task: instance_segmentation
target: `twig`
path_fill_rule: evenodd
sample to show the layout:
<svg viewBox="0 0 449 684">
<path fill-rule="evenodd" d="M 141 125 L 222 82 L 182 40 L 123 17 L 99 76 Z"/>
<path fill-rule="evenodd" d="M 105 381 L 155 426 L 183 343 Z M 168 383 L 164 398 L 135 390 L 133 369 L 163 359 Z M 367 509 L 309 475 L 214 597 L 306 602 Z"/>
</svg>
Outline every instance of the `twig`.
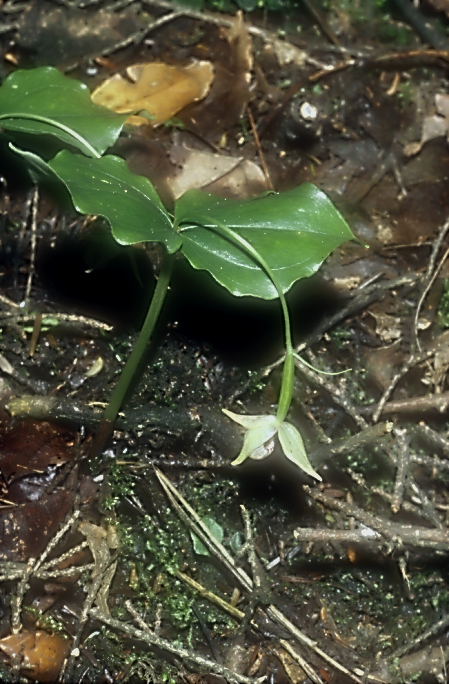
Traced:
<svg viewBox="0 0 449 684">
<path fill-rule="evenodd" d="M 41 330 L 42 324 L 42 313 L 37 313 L 34 320 L 32 333 L 30 341 L 29 350 L 29 357 L 33 357 L 35 353 Z"/>
<path fill-rule="evenodd" d="M 436 431 L 424 424 L 418 424 L 413 427 L 413 431 L 417 434 L 425 438 L 431 445 L 436 446 L 443 450 L 444 453 L 449 456 L 449 440 L 446 439 Z"/>
<path fill-rule="evenodd" d="M 42 314 L 45 323 L 45 318 L 51 319 L 55 319 L 62 322 L 71 322 L 88 326 L 109 332 L 113 329 L 113 326 L 94 319 L 79 315 L 74 314 L 58 313 L 47 312 Z M 34 321 L 36 313 L 24 313 L 0 312 L 0 321 L 3 319 L 7 324 L 11 322 L 16 323 L 25 323 Z"/>
<path fill-rule="evenodd" d="M 408 599 L 411 601 L 415 598 L 411 588 L 407 573 L 407 565 L 405 557 L 401 556 L 398 560 L 398 565 L 403 581 L 404 589 Z"/>
<path fill-rule="evenodd" d="M 316 673 L 307 662 L 290 643 L 284 639 L 280 639 L 279 642 L 286 651 L 299 663 L 301 667 L 309 678 L 316 684 L 323 684 L 323 679 L 316 674 Z"/>
<path fill-rule="evenodd" d="M 155 469 L 156 474 L 170 501 L 179 515 L 201 540 L 213 554 L 217 555 L 232 574 L 249 593 L 253 590 L 253 582 L 244 570 L 237 567 L 234 560 L 227 551 L 213 535 L 197 514 L 162 472 Z M 303 644 L 307 646 L 336 669 L 343 672 L 358 684 L 362 684 L 362 680 L 338 662 L 317 646 L 315 642 L 308 637 L 283 615 L 274 605 L 270 604 L 266 609 L 268 616 L 286 629 Z"/>
<path fill-rule="evenodd" d="M 344 440 L 335 441 L 330 444 L 321 446 L 310 452 L 309 457 L 312 464 L 316 468 L 323 462 L 334 456 L 346 453 L 350 453 L 361 448 L 365 447 L 369 444 L 378 440 L 392 431 L 393 423 L 387 422 L 379 423 L 374 426 L 369 426 L 362 430 L 358 433 Z"/>
<path fill-rule="evenodd" d="M 441 459 L 436 456 L 431 456 L 433 457 L 412 453 L 411 454 L 411 460 L 412 462 L 420 465 L 424 465 L 428 467 L 432 470 L 443 471 L 449 471 L 449 461 L 446 459 Z"/>
<path fill-rule="evenodd" d="M 414 366 L 426 360 L 435 354 L 435 349 L 430 349 L 423 352 L 411 354 L 400 370 L 394 375 L 379 401 L 373 415 L 373 421 L 377 422 L 382 412 L 386 410 L 387 402 L 398 383 L 409 371 Z M 388 407 L 392 404 L 396 405 L 402 402 L 389 402 Z M 393 413 L 395 409 L 389 411 Z"/>
<path fill-rule="evenodd" d="M 449 625 L 449 615 L 448 614 L 432 625 L 420 635 L 414 639 L 408 640 L 404 646 L 400 647 L 391 653 L 387 658 L 388 661 L 391 661 L 402 656 L 432 636 L 444 631 Z"/>
<path fill-rule="evenodd" d="M 444 526 L 439 519 L 436 511 L 431 502 L 429 507 L 425 506 L 421 507 L 408 501 L 401 501 L 401 508 L 406 511 L 410 512 L 428 521 L 432 524 L 436 526 L 444 529 Z M 349 468 L 344 469 L 355 482 L 361 487 L 370 491 L 371 493 L 376 494 L 391 504 L 393 500 L 393 495 L 385 491 L 382 487 L 372 486 L 368 487 L 362 475 Z M 422 503 L 424 495 L 422 491 L 417 487 L 420 502 Z M 410 455 L 410 460 L 413 461 L 412 455 Z M 410 487 L 410 482 L 407 483 Z"/>
<path fill-rule="evenodd" d="M 409 441 L 406 430 L 396 428 L 394 431 L 398 446 L 398 456 L 396 460 L 397 469 L 391 506 L 393 513 L 398 513 L 402 503 L 406 480 L 409 470 L 410 458 L 409 445 Z"/>
<path fill-rule="evenodd" d="M 240 684 L 257 684 L 263 681 L 264 677 L 257 679 L 248 677 L 238 674 L 214 661 L 200 655 L 191 650 L 174 645 L 173 641 L 162 638 L 150 632 L 147 626 L 143 629 L 138 629 L 132 625 L 115 619 L 96 608 L 90 608 L 90 615 L 93 619 L 97 619 L 115 629 L 119 630 L 152 646 L 155 646 L 186 660 L 207 668 L 212 672 L 219 674 L 230 681 Z"/>
<path fill-rule="evenodd" d="M 30 558 L 25 567 L 18 585 L 16 597 L 13 599 L 11 609 L 11 621 L 12 631 L 14 634 L 20 632 L 21 628 L 21 615 L 23 599 L 29 587 L 29 581 L 32 575 L 39 571 L 39 569 L 47 556 L 53 550 L 65 533 L 69 530 L 73 523 L 81 512 L 77 509 L 69 518 L 59 531 L 50 540 L 42 553 L 38 559 Z"/>
<path fill-rule="evenodd" d="M 426 411 L 434 409 L 442 413 L 446 411 L 449 404 L 449 390 L 440 394 L 429 394 L 422 396 L 402 400 L 398 400 L 384 403 L 382 406 L 380 401 L 377 408 L 372 420 L 378 420 L 378 408 L 381 408 L 380 413 L 405 413 Z M 407 368 L 405 372 L 401 374 L 402 378 L 415 363 L 410 364 L 412 365 L 407 364 Z"/>
<path fill-rule="evenodd" d="M 368 427 L 366 420 L 364 419 L 350 401 L 335 384 L 324 376 L 312 370 L 299 359 L 295 358 L 295 366 L 300 369 L 301 372 L 313 382 L 324 388 L 331 395 L 333 400 L 345 410 L 348 415 L 352 418 L 360 428 L 364 429 Z"/>
<path fill-rule="evenodd" d="M 449 547 L 449 529 L 432 529 L 421 527 L 396 524 L 374 515 L 365 511 L 354 504 L 343 502 L 327 496 L 319 490 L 304 486 L 307 493 L 315 500 L 332 509 L 340 512 L 349 517 L 354 517 L 366 526 L 382 534 L 386 538 L 399 546 L 406 544 L 413 546 L 447 551 Z"/>
<path fill-rule="evenodd" d="M 175 574 L 179 578 L 205 598 L 214 603 L 227 612 L 233 617 L 240 620 L 245 619 L 245 613 L 222 599 L 191 578 L 181 571 L 177 570 Z"/>
<path fill-rule="evenodd" d="M 425 275 L 423 279 L 422 288 L 415 310 L 413 331 L 416 348 L 421 351 L 418 335 L 418 324 L 420 311 L 425 299 L 447 258 L 449 254 L 449 249 L 446 250 L 437 267 L 436 262 L 440 248 L 444 240 L 449 229 L 449 218 L 441 227 L 437 237 L 434 242 Z"/>
<path fill-rule="evenodd" d="M 314 528 L 299 528 L 295 529 L 294 534 L 295 539 L 299 542 L 311 541 L 312 542 L 327 542 L 350 543 L 385 542 L 385 540 L 380 533 L 375 531 L 368 527 L 364 527 L 354 530 L 329 529 L 329 528 L 320 529 Z"/>
<path fill-rule="evenodd" d="M 407 486 L 412 492 L 414 497 L 418 499 L 423 509 L 423 516 L 439 529 L 446 529 L 441 521 L 433 504 L 421 487 L 420 488 L 409 473 L 407 480 Z"/>
<path fill-rule="evenodd" d="M 126 47 L 132 44 L 139 45 L 149 33 L 172 21 L 186 13 L 181 10 L 176 10 L 157 19 L 143 29 L 140 29 L 127 37 L 101 50 L 100 54 L 105 57 L 118 50 Z"/>
<path fill-rule="evenodd" d="M 258 154 L 264 173 L 266 179 L 270 190 L 274 190 L 271 178 L 265 159 L 258 134 L 257 130 L 251 110 L 249 106 L 247 106 L 247 113 Z"/>
<path fill-rule="evenodd" d="M 379 283 L 375 283 L 361 290 L 357 290 L 346 305 L 334 314 L 322 322 L 296 349 L 297 353 L 301 353 L 305 349 L 320 341 L 322 335 L 343 320 L 364 309 L 370 304 L 383 298 L 388 290 L 415 284 L 419 277 L 417 274 L 406 274 L 395 279 Z"/>
<path fill-rule="evenodd" d="M 0 302 L 4 304 L 13 309 L 21 309 L 20 305 L 15 302 L 4 295 L 0 293 Z M 0 312 L 0 316 L 1 314 L 3 312 Z"/>
<path fill-rule="evenodd" d="M 35 270 L 36 245 L 37 227 L 37 216 L 39 201 L 39 192 L 38 185 L 35 184 L 32 199 L 30 215 L 31 224 L 30 228 L 31 232 L 31 250 L 27 281 L 24 300 L 27 306 L 30 297 L 32 284 Z"/>
</svg>

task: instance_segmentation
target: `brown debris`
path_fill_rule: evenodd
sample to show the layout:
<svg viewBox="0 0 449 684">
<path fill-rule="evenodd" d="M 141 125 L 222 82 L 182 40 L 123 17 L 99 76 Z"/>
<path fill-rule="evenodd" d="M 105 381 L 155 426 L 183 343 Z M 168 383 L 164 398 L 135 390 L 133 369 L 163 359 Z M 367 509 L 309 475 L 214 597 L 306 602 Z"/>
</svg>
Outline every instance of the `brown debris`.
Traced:
<svg viewBox="0 0 449 684">
<path fill-rule="evenodd" d="M 69 652 L 69 641 L 56 634 L 49 634 L 44 631 L 28 632 L 23 632 L 0 639 L 0 650 L 12 660 L 19 658 L 21 673 L 41 683 L 51 683 L 57 680 L 62 665 Z"/>
</svg>

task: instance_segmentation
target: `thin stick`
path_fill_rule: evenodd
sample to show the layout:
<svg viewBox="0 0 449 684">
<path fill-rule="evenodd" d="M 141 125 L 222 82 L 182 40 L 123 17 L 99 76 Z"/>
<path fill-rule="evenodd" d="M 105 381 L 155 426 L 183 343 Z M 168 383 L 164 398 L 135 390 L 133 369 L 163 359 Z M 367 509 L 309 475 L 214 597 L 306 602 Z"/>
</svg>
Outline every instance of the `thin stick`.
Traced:
<svg viewBox="0 0 449 684">
<path fill-rule="evenodd" d="M 393 513 L 397 513 L 400 509 L 402 503 L 406 480 L 409 470 L 410 458 L 409 445 L 409 441 L 407 437 L 407 430 L 403 429 L 403 430 L 396 428 L 394 431 L 397 441 L 398 447 L 398 456 L 396 460 L 397 469 L 391 506 Z"/>
<path fill-rule="evenodd" d="M 194 510 L 162 472 L 155 469 L 156 474 L 171 502 L 180 516 L 195 532 L 212 553 L 218 556 L 234 576 L 250 593 L 253 589 L 253 582 L 243 569 L 237 567 L 234 560 L 227 551 L 213 535 Z M 315 642 L 302 632 L 279 611 L 274 605 L 270 604 L 266 610 L 269 617 L 287 629 L 297 640 L 306 645 L 336 669 L 346 674 L 358 684 L 363 684 L 359 678 L 317 646 Z M 192 518 L 190 521 L 183 509 L 183 505 Z"/>
<path fill-rule="evenodd" d="M 313 669 L 290 643 L 284 639 L 280 639 L 279 642 L 282 646 L 300 665 L 308 677 L 316 684 L 323 684 L 323 679 L 317 675 Z"/>
<path fill-rule="evenodd" d="M 436 262 L 440 248 L 444 240 L 449 229 L 449 219 L 447 219 L 440 228 L 438 235 L 433 244 L 432 249 L 427 268 L 426 273 L 423 279 L 422 288 L 415 310 L 414 321 L 414 327 L 413 331 L 416 348 L 420 351 L 421 349 L 418 337 L 418 321 L 421 308 L 427 295 L 449 254 L 449 249 L 446 251 L 437 268 L 435 268 Z"/>
<path fill-rule="evenodd" d="M 30 297 L 33 279 L 35 271 L 36 244 L 37 242 L 36 238 L 37 234 L 37 216 L 39 201 L 39 190 L 37 185 L 35 185 L 32 199 L 30 216 L 31 222 L 31 251 L 29 268 L 24 300 L 27 305 Z"/>
<path fill-rule="evenodd" d="M 255 143 L 257 148 L 258 154 L 264 173 L 266 179 L 268 184 L 269 189 L 275 191 L 272 183 L 271 178 L 265 159 L 258 134 L 250 107 L 248 105 L 247 109 L 247 113 Z"/>
<path fill-rule="evenodd" d="M 373 421 L 377 422 L 381 414 L 385 409 L 387 402 L 398 383 L 409 371 L 413 367 L 419 363 L 426 360 L 435 354 L 435 349 L 431 349 L 420 353 L 420 354 L 415 353 L 411 354 L 407 361 L 403 365 L 401 369 L 394 375 L 378 403 L 373 415 Z M 391 404 L 398 404 L 398 402 L 391 402 Z"/>
<path fill-rule="evenodd" d="M 34 356 L 39 338 L 42 326 L 42 315 L 39 311 L 35 316 L 29 349 L 29 356 L 32 357 Z"/>
<path fill-rule="evenodd" d="M 312 370 L 304 363 L 295 356 L 295 364 L 305 376 L 329 392 L 335 402 L 343 408 L 349 416 L 351 416 L 358 426 L 363 429 L 367 428 L 368 424 L 358 411 L 336 385 L 326 378 Z"/>
<path fill-rule="evenodd" d="M 112 331 L 113 326 L 107 324 L 97 320 L 83 316 L 74 314 L 57 313 L 45 312 L 47 313 L 42 313 L 44 326 L 45 324 L 45 319 L 55 319 L 62 322 L 68 322 L 86 325 L 95 328 L 108 332 Z M 18 314 L 10 312 L 0 312 L 0 322 L 3 318 L 5 322 L 4 324 L 16 323 L 20 324 L 34 321 L 36 313 L 22 313 Z"/>
<path fill-rule="evenodd" d="M 248 677 L 238 674 L 214 661 L 200 655 L 191 650 L 174 645 L 174 642 L 160 637 L 150 632 L 148 627 L 145 624 L 145 629 L 138 629 L 132 625 L 115 619 L 107 615 L 97 608 L 91 608 L 90 613 L 91 617 L 99 620 L 113 628 L 124 632 L 130 636 L 141 640 L 152 646 L 155 646 L 188 661 L 207 668 L 212 672 L 219 674 L 230 681 L 240 684 L 255 684 L 263 681 L 265 677 L 258 679 Z M 126 606 L 128 610 L 133 605 Z"/>
</svg>

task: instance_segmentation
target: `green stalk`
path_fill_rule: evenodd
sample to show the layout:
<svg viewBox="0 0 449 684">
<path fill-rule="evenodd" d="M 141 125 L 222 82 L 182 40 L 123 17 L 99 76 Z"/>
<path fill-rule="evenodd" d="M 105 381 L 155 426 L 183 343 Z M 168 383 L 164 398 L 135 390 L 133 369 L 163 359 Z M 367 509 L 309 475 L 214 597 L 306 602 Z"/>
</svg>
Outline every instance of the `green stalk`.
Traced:
<svg viewBox="0 0 449 684">
<path fill-rule="evenodd" d="M 276 417 L 279 423 L 283 422 L 287 415 L 292 400 L 294 380 L 294 350 L 291 337 L 291 330 L 289 313 L 287 303 L 279 281 L 265 260 L 249 242 L 225 225 L 216 220 L 216 226 L 212 226 L 220 233 L 239 246 L 252 257 L 255 261 L 261 265 L 271 280 L 277 291 L 281 304 L 283 314 L 285 335 L 286 351 L 286 355 L 284 363 L 280 393 Z M 205 225 L 210 222 L 210 216 L 205 219 Z"/>
<path fill-rule="evenodd" d="M 174 253 L 165 255 L 152 300 L 142 327 L 137 340 L 127 361 L 122 371 L 117 384 L 107 407 L 103 415 L 103 422 L 113 423 L 115 420 L 120 409 L 132 379 L 141 359 L 147 348 L 148 343 L 152 335 L 167 293 L 174 264 L 175 257 Z"/>
</svg>

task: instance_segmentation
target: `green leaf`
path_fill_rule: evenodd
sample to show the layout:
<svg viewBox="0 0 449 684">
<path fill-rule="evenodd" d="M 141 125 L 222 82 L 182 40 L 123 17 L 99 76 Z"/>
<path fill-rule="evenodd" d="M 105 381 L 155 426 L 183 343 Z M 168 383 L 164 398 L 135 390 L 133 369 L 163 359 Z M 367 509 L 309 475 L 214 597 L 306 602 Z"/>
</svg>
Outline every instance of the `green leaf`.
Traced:
<svg viewBox="0 0 449 684">
<path fill-rule="evenodd" d="M 270 279 L 256 262 L 228 239 L 219 234 L 219 223 L 223 224 L 232 229 L 251 244 L 254 249 L 261 254 L 277 277 L 285 294 L 294 282 L 315 273 L 329 254 L 343 242 L 354 237 L 346 222 L 326 195 L 312 184 L 307 183 L 282 194 L 273 194 L 252 200 L 240 201 L 225 200 L 196 190 L 187 191 L 175 204 L 175 226 L 180 228 L 183 238 L 182 251 L 194 268 L 208 270 L 215 279 L 236 296 L 250 295 L 268 299 L 277 297 L 276 289 Z"/>
<path fill-rule="evenodd" d="M 16 71 L 9 75 L 0 89 L 0 126 L 6 130 L 38 135 L 49 134 L 56 137 L 63 142 L 76 147 L 85 154 L 92 157 L 98 157 L 114 144 L 128 115 L 119 115 L 104 107 L 95 104 L 91 101 L 89 89 L 80 82 L 66 77 L 53 67 L 42 67 L 34 69 Z"/>
<path fill-rule="evenodd" d="M 278 435 L 281 446 L 286 457 L 294 463 L 308 474 L 319 480 L 322 479 L 312 467 L 308 458 L 306 452 L 302 438 L 298 430 L 290 423 L 283 422 L 278 429 Z"/>
<path fill-rule="evenodd" d="M 48 164 L 68 188 L 75 207 L 80 213 L 104 216 L 111 225 L 113 237 L 121 244 L 128 245 L 146 241 L 162 242 L 170 254 L 174 252 L 181 246 L 181 238 L 173 228 L 171 218 L 150 181 L 145 177 L 136 175 L 131 172 L 123 159 L 110 155 L 97 159 L 92 159 L 63 150 L 54 157 Z"/>
<path fill-rule="evenodd" d="M 35 184 L 47 182 L 54 182 L 59 180 L 55 173 L 43 159 L 34 153 L 19 148 L 9 142 L 9 146 L 11 150 L 25 159 L 28 173 L 33 183 Z"/>
<path fill-rule="evenodd" d="M 217 523 L 213 518 L 209 516 L 202 517 L 202 521 L 210 531 L 215 538 L 222 544 L 224 533 L 222 526 Z M 191 530 L 190 532 L 191 536 L 195 553 L 199 555 L 208 556 L 210 555 L 208 550 L 197 536 Z"/>
</svg>

